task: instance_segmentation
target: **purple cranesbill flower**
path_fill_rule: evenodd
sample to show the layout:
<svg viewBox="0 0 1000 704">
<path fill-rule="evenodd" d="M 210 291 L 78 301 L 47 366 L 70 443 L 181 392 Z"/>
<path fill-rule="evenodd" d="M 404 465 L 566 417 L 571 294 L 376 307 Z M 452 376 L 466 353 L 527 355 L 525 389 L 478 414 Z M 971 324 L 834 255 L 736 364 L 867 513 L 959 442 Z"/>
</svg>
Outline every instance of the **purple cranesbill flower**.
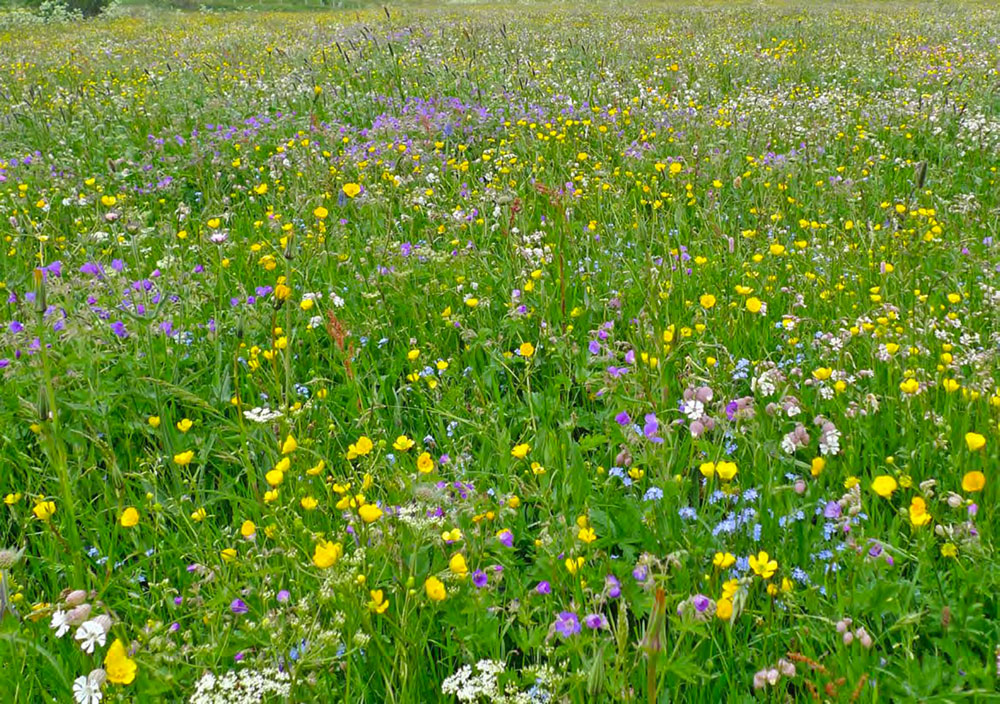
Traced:
<svg viewBox="0 0 1000 704">
<path fill-rule="evenodd" d="M 644 419 L 645 423 L 643 430 L 645 437 L 654 443 L 659 444 L 663 443 L 665 441 L 656 434 L 659 428 L 659 422 L 654 412 L 645 415 Z"/>
<path fill-rule="evenodd" d="M 180 606 L 183 602 L 183 598 L 182 596 L 178 596 L 174 598 L 174 604 Z"/>
<path fill-rule="evenodd" d="M 404 242 L 400 247 L 400 252 L 401 256 L 405 257 L 409 257 L 412 251 L 412 246 L 410 242 Z"/>
<path fill-rule="evenodd" d="M 595 630 L 604 628 L 608 626 L 607 619 L 602 614 L 594 613 L 585 615 L 583 622 L 589 629 Z"/>
<path fill-rule="evenodd" d="M 512 532 L 508 529 L 502 529 L 497 535 L 498 540 L 505 546 L 509 548 L 513 546 L 514 537 Z"/>
<path fill-rule="evenodd" d="M 117 321 L 111 324 L 111 329 L 114 334 L 120 338 L 124 338 L 128 337 L 128 332 L 125 327 L 124 323 L 121 321 Z"/>
<path fill-rule="evenodd" d="M 622 411 L 615 416 L 615 420 L 620 426 L 624 426 L 628 425 L 632 421 L 629 415 L 626 411 Z"/>
<path fill-rule="evenodd" d="M 550 595 L 552 590 L 549 581 L 541 581 L 536 585 L 535 590 L 538 594 L 543 595 Z"/>
<path fill-rule="evenodd" d="M 616 599 L 620 597 L 621 593 L 621 582 L 613 575 L 606 575 L 606 583 L 607 593 L 610 598 Z"/>
<path fill-rule="evenodd" d="M 87 274 L 93 276 L 98 277 L 102 275 L 102 271 L 100 267 L 97 263 L 92 262 L 88 262 L 83 265 L 79 268 L 80 273 Z"/>
<path fill-rule="evenodd" d="M 881 544 L 877 542 L 875 542 L 870 549 L 868 553 L 870 557 L 876 558 L 880 556 L 883 552 L 883 548 Z"/>
<path fill-rule="evenodd" d="M 701 613 L 708 609 L 712 601 L 707 596 L 700 594 L 696 594 L 692 600 L 693 605 L 698 612 Z"/>
<path fill-rule="evenodd" d="M 738 410 L 739 406 L 738 402 L 736 400 L 732 400 L 726 405 L 725 410 L 727 417 L 729 421 L 733 421 Z"/>
<path fill-rule="evenodd" d="M 10 333 L 15 334 L 22 332 L 24 328 L 23 324 L 16 320 L 12 320 L 9 324 L 8 329 Z"/>
<path fill-rule="evenodd" d="M 180 622 L 175 622 L 173 623 L 172 623 L 169 629 L 171 632 L 175 632 L 179 631 L 181 627 L 179 623 Z"/>
<path fill-rule="evenodd" d="M 834 518 L 839 518 L 841 514 L 842 508 L 838 502 L 830 500 L 826 505 L 824 509 L 824 517 L 833 519 Z"/>
<path fill-rule="evenodd" d="M 283 589 L 277 593 L 276 598 L 279 603 L 285 603 L 289 601 L 290 597 L 290 591 Z"/>
<path fill-rule="evenodd" d="M 591 355 L 596 355 L 600 353 L 601 348 L 600 343 L 596 340 L 591 340 L 588 346 L 588 349 Z"/>
<path fill-rule="evenodd" d="M 245 656 L 243 652 L 242 651 L 237 653 L 234 656 L 234 661 L 237 662 L 241 662 L 244 658 Z"/>
<path fill-rule="evenodd" d="M 232 601 L 230 606 L 231 610 L 235 614 L 240 614 L 247 613 L 249 609 L 246 603 L 241 599 L 237 598 Z"/>
<path fill-rule="evenodd" d="M 472 583 L 478 588 L 482 588 L 486 586 L 488 582 L 488 576 L 484 571 L 480 570 L 476 570 L 472 575 Z"/>
<path fill-rule="evenodd" d="M 648 576 L 648 568 L 644 565 L 640 565 L 633 569 L 632 573 L 633 577 L 636 581 L 642 582 L 646 580 Z"/>
<path fill-rule="evenodd" d="M 574 612 L 562 611 L 558 615 L 554 624 L 554 629 L 565 638 L 571 637 L 581 631 L 581 625 L 578 617 Z"/>
</svg>

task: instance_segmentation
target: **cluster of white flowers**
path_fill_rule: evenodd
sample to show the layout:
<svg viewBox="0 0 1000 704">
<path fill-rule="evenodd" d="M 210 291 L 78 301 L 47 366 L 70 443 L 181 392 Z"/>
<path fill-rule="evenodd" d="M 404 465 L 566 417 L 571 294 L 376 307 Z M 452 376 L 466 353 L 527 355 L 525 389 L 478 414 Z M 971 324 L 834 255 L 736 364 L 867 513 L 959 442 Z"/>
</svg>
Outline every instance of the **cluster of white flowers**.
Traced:
<svg viewBox="0 0 1000 704">
<path fill-rule="evenodd" d="M 497 679 L 506 667 L 502 662 L 484 659 L 477 662 L 474 668 L 466 664 L 442 682 L 442 693 L 455 696 L 459 702 L 474 702 L 482 698 L 488 701 L 497 701 L 501 695 Z"/>
<path fill-rule="evenodd" d="M 249 420 L 256 423 L 268 423 L 282 417 L 283 414 L 279 411 L 270 409 L 270 407 L 255 407 L 244 412 L 244 417 Z"/>
<path fill-rule="evenodd" d="M 189 700 L 190 704 L 256 704 L 270 698 L 287 698 L 290 694 L 291 687 L 289 674 L 273 668 L 262 670 L 247 670 L 231 671 L 219 677 L 211 673 L 204 674 L 197 683 L 195 690 Z"/>
<path fill-rule="evenodd" d="M 535 683 L 524 691 L 513 682 L 506 683 L 502 691 L 497 679 L 505 670 L 504 663 L 492 660 L 480 660 L 474 667 L 465 665 L 442 682 L 442 693 L 453 695 L 459 702 L 476 702 L 483 701 L 492 704 L 544 704 L 554 700 L 550 687 L 557 679 L 551 669 L 545 666 L 536 674 Z"/>
</svg>

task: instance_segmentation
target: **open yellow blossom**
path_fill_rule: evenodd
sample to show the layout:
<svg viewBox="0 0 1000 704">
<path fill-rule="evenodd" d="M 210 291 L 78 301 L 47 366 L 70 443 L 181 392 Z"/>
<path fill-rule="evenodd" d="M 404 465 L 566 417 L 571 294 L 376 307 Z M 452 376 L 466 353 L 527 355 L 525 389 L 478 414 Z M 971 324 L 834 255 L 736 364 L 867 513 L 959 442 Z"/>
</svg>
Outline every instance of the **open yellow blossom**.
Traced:
<svg viewBox="0 0 1000 704">
<path fill-rule="evenodd" d="M 134 527 L 138 524 L 140 519 L 138 511 L 133 507 L 128 507 L 123 512 L 120 518 L 120 523 L 123 527 L 128 528 Z"/>
<path fill-rule="evenodd" d="M 981 491 L 984 488 L 986 480 L 984 472 L 979 471 L 970 471 L 963 476 L 962 483 L 962 489 L 967 492 L 972 493 Z"/>
<path fill-rule="evenodd" d="M 717 601 L 716 606 L 716 617 L 721 620 L 727 621 L 732 617 L 733 611 L 733 602 L 725 597 Z"/>
<path fill-rule="evenodd" d="M 593 528 L 587 527 L 582 527 L 579 531 L 577 536 L 579 540 L 587 544 L 594 542 L 597 538 L 596 534 Z"/>
<path fill-rule="evenodd" d="M 708 310 L 712 308 L 716 305 L 717 300 L 715 296 L 711 294 L 704 294 L 700 296 L 699 301 L 700 305 L 705 309 Z"/>
<path fill-rule="evenodd" d="M 426 580 L 424 586 L 426 595 L 433 601 L 442 601 L 447 597 L 447 592 L 444 584 L 436 577 L 432 576 Z"/>
<path fill-rule="evenodd" d="M 455 553 L 449 561 L 449 570 L 460 577 L 463 577 L 467 575 L 469 571 L 464 555 L 461 553 Z"/>
<path fill-rule="evenodd" d="M 341 543 L 333 543 L 332 541 L 320 540 L 315 547 L 312 560 L 314 565 L 322 569 L 328 568 L 334 565 L 343 555 L 343 549 Z"/>
<path fill-rule="evenodd" d="M 738 469 L 736 463 L 725 461 L 717 463 L 716 467 L 716 471 L 719 477 L 724 481 L 731 481 L 737 473 Z"/>
<path fill-rule="evenodd" d="M 415 441 L 405 435 L 401 435 L 396 438 L 393 444 L 394 449 L 403 452 L 407 451 L 415 445 Z"/>
<path fill-rule="evenodd" d="M 49 520 L 53 516 L 56 511 L 56 504 L 52 501 L 43 501 L 36 503 L 32 510 L 32 511 L 36 518 L 43 521 Z"/>
<path fill-rule="evenodd" d="M 194 452 L 192 450 L 188 450 L 174 455 L 173 460 L 176 464 L 183 467 L 189 465 L 192 460 L 194 456 Z"/>
<path fill-rule="evenodd" d="M 736 559 L 732 553 L 716 552 L 712 561 L 714 566 L 720 569 L 727 569 L 735 563 Z"/>
<path fill-rule="evenodd" d="M 417 468 L 420 473 L 427 474 L 434 470 L 434 462 L 429 452 L 422 452 L 417 459 Z"/>
<path fill-rule="evenodd" d="M 288 434 L 281 447 L 281 452 L 283 455 L 287 455 L 293 452 L 298 448 L 298 444 L 294 437 L 290 434 Z"/>
<path fill-rule="evenodd" d="M 965 441 L 970 452 L 975 452 L 986 446 L 986 439 L 983 435 L 973 432 L 969 432 L 965 434 Z"/>
<path fill-rule="evenodd" d="M 389 605 L 388 600 L 384 598 L 383 590 L 371 590 L 370 595 L 371 599 L 368 603 L 368 608 L 371 613 L 382 614 L 388 609 Z"/>
<path fill-rule="evenodd" d="M 347 459 L 352 460 L 360 456 L 364 456 L 371 452 L 374 446 L 373 442 L 366 436 L 360 436 L 356 443 L 350 444 L 348 448 Z"/>
<path fill-rule="evenodd" d="M 358 509 L 359 515 L 365 523 L 372 523 L 378 520 L 383 515 L 383 511 L 379 507 L 374 504 L 367 503 L 363 505 Z"/>
<path fill-rule="evenodd" d="M 245 520 L 241 525 L 240 532 L 242 536 L 246 539 L 250 539 L 255 536 L 257 531 L 256 526 L 253 521 L 249 520 Z"/>
<path fill-rule="evenodd" d="M 514 446 L 511 451 L 512 456 L 518 459 L 522 459 L 526 457 L 531 450 L 531 446 L 527 443 L 523 443 Z"/>
<path fill-rule="evenodd" d="M 911 524 L 916 527 L 925 525 L 932 519 L 926 508 L 926 502 L 921 496 L 914 496 L 911 501 L 908 513 Z"/>
<path fill-rule="evenodd" d="M 137 669 L 135 661 L 129 658 L 124 645 L 120 639 L 115 639 L 105 655 L 104 666 L 108 681 L 114 684 L 129 685 L 134 681 Z"/>
<path fill-rule="evenodd" d="M 535 348 L 531 342 L 525 342 L 520 345 L 519 350 L 520 355 L 525 358 L 531 358 L 535 352 Z"/>
<path fill-rule="evenodd" d="M 880 475 L 873 480 L 871 487 L 875 493 L 884 498 L 890 498 L 898 486 L 896 479 L 888 475 Z"/>
<path fill-rule="evenodd" d="M 755 574 L 759 575 L 764 579 L 770 579 L 774 574 L 778 568 L 778 564 L 776 560 L 771 559 L 767 552 L 761 550 L 756 556 L 751 555 L 749 559 L 749 565 Z"/>
<path fill-rule="evenodd" d="M 360 194 L 361 188 L 359 184 L 355 183 L 345 183 L 342 188 L 343 193 L 349 198 L 353 198 Z"/>
</svg>

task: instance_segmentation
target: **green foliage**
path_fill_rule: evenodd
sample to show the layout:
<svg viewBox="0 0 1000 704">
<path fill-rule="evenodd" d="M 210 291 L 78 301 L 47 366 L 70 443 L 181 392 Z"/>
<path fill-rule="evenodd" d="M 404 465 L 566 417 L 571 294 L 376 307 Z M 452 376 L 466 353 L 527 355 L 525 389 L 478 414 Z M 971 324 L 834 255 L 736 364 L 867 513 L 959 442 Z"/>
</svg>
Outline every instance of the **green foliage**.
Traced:
<svg viewBox="0 0 1000 704">
<path fill-rule="evenodd" d="M 0 700 L 67 701 L 89 687 L 110 701 L 203 701 L 225 676 L 271 690 L 262 700 L 375 702 L 982 701 L 997 697 L 1000 573 L 994 556 L 998 514 L 998 232 L 1000 136 L 998 9 L 973 2 L 582 7 L 517 5 L 324 12 L 164 12 L 129 8 L 83 22 L 75 12 L 5 14 L 0 35 L 0 237 Z"/>
</svg>

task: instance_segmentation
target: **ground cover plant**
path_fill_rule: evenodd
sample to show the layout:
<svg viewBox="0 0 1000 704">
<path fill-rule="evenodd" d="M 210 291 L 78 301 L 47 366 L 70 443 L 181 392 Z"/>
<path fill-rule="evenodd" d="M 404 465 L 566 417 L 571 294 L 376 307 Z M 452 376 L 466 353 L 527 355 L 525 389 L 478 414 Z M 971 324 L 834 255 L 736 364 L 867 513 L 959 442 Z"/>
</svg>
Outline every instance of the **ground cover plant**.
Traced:
<svg viewBox="0 0 1000 704">
<path fill-rule="evenodd" d="M 1000 252 L 1000 11 L 986 2 L 843 4 L 498 5 L 321 12 L 155 13 L 5 29 L 0 36 L 0 668 L 2 701 L 348 701 L 352 702 L 985 701 L 997 696 L 1000 638 L 997 572 Z"/>
</svg>

